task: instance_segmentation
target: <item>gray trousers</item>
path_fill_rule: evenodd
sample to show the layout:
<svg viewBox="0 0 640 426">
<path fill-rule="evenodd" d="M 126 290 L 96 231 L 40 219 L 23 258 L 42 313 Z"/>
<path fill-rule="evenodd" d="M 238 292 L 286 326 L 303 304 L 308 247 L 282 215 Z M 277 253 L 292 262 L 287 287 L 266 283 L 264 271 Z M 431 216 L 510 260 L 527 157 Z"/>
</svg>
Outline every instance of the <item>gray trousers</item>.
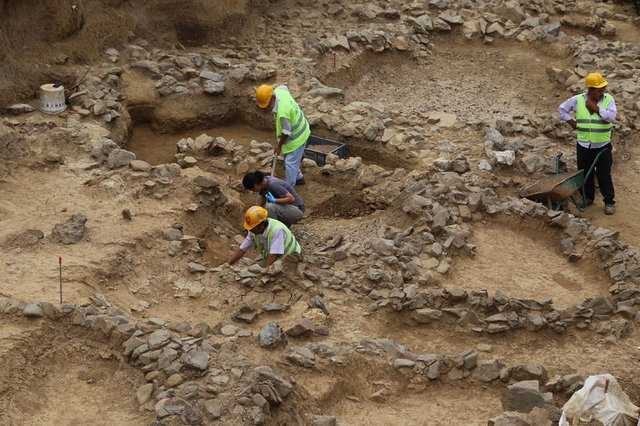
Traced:
<svg viewBox="0 0 640 426">
<path fill-rule="evenodd" d="M 283 223 L 288 226 L 290 226 L 296 223 L 303 217 L 303 213 L 297 206 L 290 204 L 283 204 L 267 203 L 265 207 L 267 209 L 269 217 L 277 220 Z"/>
</svg>

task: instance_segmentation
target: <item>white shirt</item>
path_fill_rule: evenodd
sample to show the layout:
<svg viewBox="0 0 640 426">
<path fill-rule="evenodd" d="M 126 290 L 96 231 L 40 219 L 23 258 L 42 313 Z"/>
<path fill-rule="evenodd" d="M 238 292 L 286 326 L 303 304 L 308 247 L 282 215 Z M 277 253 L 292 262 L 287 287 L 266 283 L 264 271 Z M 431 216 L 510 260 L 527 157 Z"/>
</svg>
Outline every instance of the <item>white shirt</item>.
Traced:
<svg viewBox="0 0 640 426">
<path fill-rule="evenodd" d="M 270 224 L 261 235 L 257 235 L 252 232 L 248 232 L 244 240 L 240 246 L 240 250 L 245 252 L 254 247 L 255 243 L 254 239 L 259 238 L 262 246 L 264 247 L 267 246 L 267 237 L 269 229 Z M 276 255 L 283 255 L 285 251 L 284 248 L 285 238 L 285 234 L 284 230 L 280 229 L 275 233 L 271 242 L 271 246 L 267 248 L 269 249 L 269 254 Z"/>
</svg>

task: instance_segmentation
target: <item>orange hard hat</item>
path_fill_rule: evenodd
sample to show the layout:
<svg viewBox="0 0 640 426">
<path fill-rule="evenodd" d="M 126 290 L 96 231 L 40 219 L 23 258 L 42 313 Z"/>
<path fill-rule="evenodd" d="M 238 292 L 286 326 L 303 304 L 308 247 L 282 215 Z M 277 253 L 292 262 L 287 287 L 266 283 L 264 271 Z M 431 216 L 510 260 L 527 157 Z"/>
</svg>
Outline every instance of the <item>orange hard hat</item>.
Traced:
<svg viewBox="0 0 640 426">
<path fill-rule="evenodd" d="M 585 78 L 586 88 L 602 88 L 608 85 L 607 81 L 601 73 L 594 72 L 588 74 Z"/>
<path fill-rule="evenodd" d="M 257 103 L 260 108 L 265 109 L 268 107 L 270 102 L 273 95 L 274 90 L 272 85 L 263 84 L 256 88 L 256 99 Z"/>
<path fill-rule="evenodd" d="M 243 227 L 248 231 L 250 231 L 258 225 L 268 219 L 268 211 L 264 208 L 260 206 L 251 206 L 245 213 Z"/>
</svg>

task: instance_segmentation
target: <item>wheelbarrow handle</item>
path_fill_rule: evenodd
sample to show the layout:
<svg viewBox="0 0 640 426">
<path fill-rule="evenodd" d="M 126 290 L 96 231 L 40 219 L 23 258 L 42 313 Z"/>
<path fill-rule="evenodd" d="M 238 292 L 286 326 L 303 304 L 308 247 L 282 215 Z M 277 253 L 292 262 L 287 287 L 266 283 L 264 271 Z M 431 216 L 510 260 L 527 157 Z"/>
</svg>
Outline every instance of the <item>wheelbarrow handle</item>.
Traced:
<svg viewBox="0 0 640 426">
<path fill-rule="evenodd" d="M 555 174 L 559 174 L 560 172 L 560 166 L 561 158 L 563 157 L 563 153 L 559 151 L 555 157 Z"/>
<path fill-rule="evenodd" d="M 581 188 L 582 200 L 582 206 L 583 210 L 586 206 L 585 187 L 587 181 L 589 177 L 593 172 L 594 169 L 600 158 L 604 152 L 604 150 L 601 150 L 596 156 L 593 161 L 588 170 L 584 175 L 584 177 L 583 184 Z"/>
<path fill-rule="evenodd" d="M 585 175 L 585 179 L 584 177 L 585 182 L 592 173 L 600 158 L 604 152 L 604 150 L 601 150 L 596 156 L 594 159 L 587 172 Z"/>
</svg>

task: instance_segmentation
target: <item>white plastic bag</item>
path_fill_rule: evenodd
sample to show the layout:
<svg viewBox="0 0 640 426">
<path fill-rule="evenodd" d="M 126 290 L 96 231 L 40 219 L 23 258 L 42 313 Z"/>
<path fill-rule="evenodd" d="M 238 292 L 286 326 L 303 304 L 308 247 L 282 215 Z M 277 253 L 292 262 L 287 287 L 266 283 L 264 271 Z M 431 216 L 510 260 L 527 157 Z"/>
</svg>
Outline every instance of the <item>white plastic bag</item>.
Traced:
<svg viewBox="0 0 640 426">
<path fill-rule="evenodd" d="M 559 426 L 571 426 L 578 425 L 580 419 L 585 421 L 598 420 L 605 426 L 640 426 L 640 422 L 637 422 L 640 410 L 630 400 L 613 376 L 609 374 L 590 376 L 585 380 L 585 384 L 579 391 L 575 392 L 568 402 L 564 406 Z M 573 419 L 570 424 L 568 419 Z"/>
</svg>

